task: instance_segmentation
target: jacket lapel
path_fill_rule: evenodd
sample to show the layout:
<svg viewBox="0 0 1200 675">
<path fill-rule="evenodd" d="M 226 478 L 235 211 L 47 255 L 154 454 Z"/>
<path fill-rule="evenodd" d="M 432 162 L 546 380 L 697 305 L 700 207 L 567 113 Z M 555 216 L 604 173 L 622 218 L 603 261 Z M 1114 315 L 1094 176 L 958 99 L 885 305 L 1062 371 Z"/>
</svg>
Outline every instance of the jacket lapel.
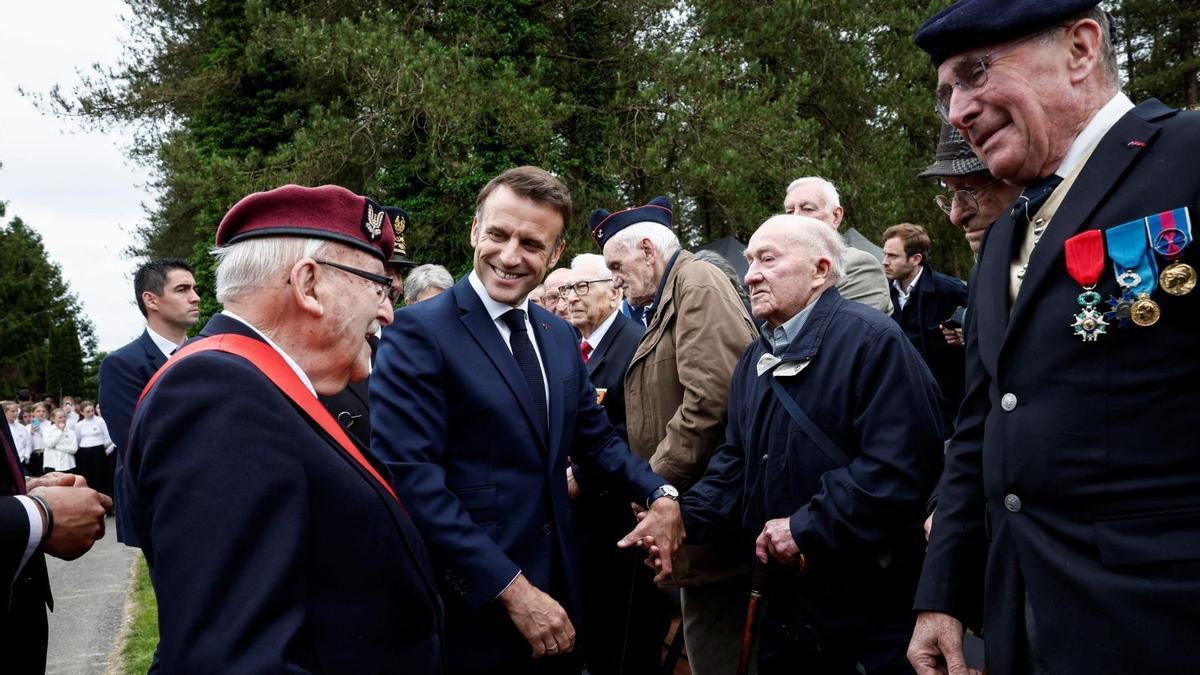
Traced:
<svg viewBox="0 0 1200 675">
<path fill-rule="evenodd" d="M 609 328 L 599 345 L 593 345 L 593 351 L 586 366 L 589 376 L 593 374 L 602 364 L 611 346 L 617 339 L 624 327 L 624 316 L 617 316 Z"/>
<path fill-rule="evenodd" d="M 165 363 L 167 359 L 149 334 L 147 328 L 138 339 L 146 355 L 147 360 L 151 363 L 154 370 L 158 369 Z"/>
<path fill-rule="evenodd" d="M 1088 219 L 1128 171 L 1143 150 L 1139 146 L 1129 147 L 1128 140 L 1139 140 L 1147 146 L 1156 138 L 1161 127 L 1145 120 L 1138 113 L 1147 113 L 1145 108 L 1128 112 L 1108 131 L 1091 156 L 1055 214 L 1042 238 L 1032 252 L 1020 292 L 1007 325 L 1006 338 L 1038 296 L 1038 287 L 1050 278 L 1052 270 L 1059 269 L 1065 273 L 1061 263 L 1065 241 L 1085 226 Z"/>
<path fill-rule="evenodd" d="M 535 430 L 535 436 L 545 445 L 545 425 L 537 422 L 537 415 L 526 384 L 511 351 L 505 344 L 496 325 L 470 284 L 468 278 L 464 278 L 453 289 L 460 313 L 460 320 L 476 342 L 500 373 L 519 405 L 528 422 Z M 543 353 L 543 365 L 547 361 Z M 547 375 L 549 380 L 549 370 L 547 366 Z M 530 322 L 539 325 L 535 321 Z"/>
</svg>

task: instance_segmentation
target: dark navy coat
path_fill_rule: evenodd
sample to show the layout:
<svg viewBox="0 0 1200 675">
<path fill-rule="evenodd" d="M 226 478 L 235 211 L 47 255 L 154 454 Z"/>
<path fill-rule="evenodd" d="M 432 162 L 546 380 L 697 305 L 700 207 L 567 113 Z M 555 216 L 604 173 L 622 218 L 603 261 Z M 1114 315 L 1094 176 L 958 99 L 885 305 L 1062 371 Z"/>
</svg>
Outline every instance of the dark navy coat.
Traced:
<svg viewBox="0 0 1200 675">
<path fill-rule="evenodd" d="M 576 551 L 566 483 L 567 455 L 594 463 L 600 473 L 620 483 L 630 499 L 642 502 L 664 481 L 633 455 L 612 429 L 581 360 L 576 335 L 565 322 L 531 302 L 528 310 L 548 381 L 549 428 L 535 419 L 534 405 L 517 363 L 467 277 L 444 294 L 401 310 L 383 336 L 371 383 L 373 450 L 390 466 L 398 490 L 428 543 L 447 605 L 447 646 L 451 671 L 523 672 L 529 668 L 531 649 L 496 599 L 520 570 L 533 585 L 554 596 L 578 624 L 580 603 Z"/>
<path fill-rule="evenodd" d="M 942 395 L 943 420 L 951 427 L 961 401 L 965 375 L 965 356 L 963 347 L 948 345 L 941 331 L 941 324 L 951 317 L 957 307 L 965 307 L 967 302 L 967 286 L 961 280 L 935 271 L 927 264 L 902 310 L 895 285 L 889 285 L 894 309 L 892 317 L 901 327 L 927 363 L 937 382 Z"/>
<path fill-rule="evenodd" d="M 689 543 L 729 542 L 737 532 L 749 560 L 753 554 L 753 542 L 767 520 L 789 516 L 793 538 L 809 559 L 810 572 L 805 579 L 779 577 L 768 591 L 772 603 L 792 606 L 795 630 L 815 636 L 869 624 L 884 617 L 907 617 L 918 571 L 922 545 L 920 530 L 925 502 L 942 468 L 943 440 L 937 388 L 927 366 L 893 320 L 866 305 L 845 300 L 833 287 L 821 293 L 804 327 L 781 358 L 784 363 L 806 363 L 798 374 L 780 377 L 788 391 L 811 418 L 852 461 L 845 467 L 834 462 L 797 426 L 773 392 L 767 375 L 759 376 L 756 366 L 770 346 L 760 338 L 740 358 L 731 383 L 726 441 L 715 453 L 702 480 L 682 498 Z"/>
<path fill-rule="evenodd" d="M 130 434 L 124 495 L 149 566 L 158 602 L 160 639 L 158 654 L 161 673 L 227 673 L 274 672 L 353 673 L 442 673 L 441 606 L 424 545 L 415 527 L 386 489 L 302 414 L 261 372 L 239 356 L 203 351 L 170 368 L 137 408 Z M 215 315 L 200 336 L 235 333 L 258 339 L 251 329 L 231 317 Z"/>
<path fill-rule="evenodd" d="M 1177 112 L 1152 99 L 1124 115 L 1100 141 L 1033 250 L 1015 306 L 1009 301 L 1009 272 L 1020 228 L 1004 213 L 989 230 L 974 279 L 968 313 L 966 394 L 948 454 L 931 541 L 915 607 L 970 619 L 986 572 L 984 623 L 989 673 L 1002 675 L 1024 671 L 1013 656 L 1024 639 L 1024 597 L 1028 597 L 1046 670 L 1052 673 L 1179 673 L 1196 671 L 1195 637 L 1200 634 L 1200 430 L 1195 413 L 1200 403 L 1200 291 L 1180 297 L 1154 292 L 1163 315 L 1153 327 L 1111 327 L 1094 342 L 1083 342 L 1070 328 L 1082 289 L 1065 268 L 1064 241 L 1083 230 L 1107 228 L 1186 205 L 1194 227 L 1200 210 L 1200 171 L 1194 170 L 1200 146 L 1200 114 Z M 1119 290 L 1110 262 L 1095 288 L 1105 299 Z M 1200 268 L 1200 247 L 1192 243 L 1183 259 Z"/>
<path fill-rule="evenodd" d="M 4 664 L 6 673 L 43 673 L 45 669 L 47 646 L 47 627 L 46 608 L 53 605 L 43 553 L 35 550 L 25 565 L 18 570 L 29 541 L 30 527 L 27 512 L 21 501 L 14 496 L 19 492 L 8 466 L 0 463 L 0 663 Z M 7 424 L 0 431 L 0 452 L 9 454 L 16 463 L 17 457 Z M 7 458 L 0 456 L 0 462 L 7 463 Z"/>
<path fill-rule="evenodd" d="M 131 422 L 138 398 L 147 383 L 167 359 L 145 329 L 138 338 L 110 354 L 102 361 L 99 373 L 99 391 L 98 402 L 112 441 L 116 446 L 116 461 L 113 492 L 117 540 L 130 546 L 139 546 L 129 510 L 120 503 L 121 485 L 124 480 L 123 469 L 123 458 Z"/>
</svg>

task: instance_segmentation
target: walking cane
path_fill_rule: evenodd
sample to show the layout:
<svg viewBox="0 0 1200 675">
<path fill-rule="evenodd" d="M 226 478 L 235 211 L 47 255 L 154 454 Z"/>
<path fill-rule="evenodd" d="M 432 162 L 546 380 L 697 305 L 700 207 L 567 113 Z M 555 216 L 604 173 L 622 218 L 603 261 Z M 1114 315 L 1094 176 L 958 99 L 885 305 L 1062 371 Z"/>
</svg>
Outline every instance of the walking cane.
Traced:
<svg viewBox="0 0 1200 675">
<path fill-rule="evenodd" d="M 744 631 L 743 631 L 741 652 L 736 675 L 748 675 L 752 655 L 759 603 L 762 598 L 768 564 L 762 561 L 756 557 Z"/>
</svg>

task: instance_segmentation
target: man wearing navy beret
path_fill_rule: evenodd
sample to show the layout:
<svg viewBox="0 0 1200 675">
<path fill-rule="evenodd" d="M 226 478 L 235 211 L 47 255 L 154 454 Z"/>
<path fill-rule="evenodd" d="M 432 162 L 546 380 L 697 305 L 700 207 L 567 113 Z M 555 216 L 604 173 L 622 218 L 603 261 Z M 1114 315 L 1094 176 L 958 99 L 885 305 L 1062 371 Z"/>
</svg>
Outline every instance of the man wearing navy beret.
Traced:
<svg viewBox="0 0 1200 675">
<path fill-rule="evenodd" d="M 997 177 L 1024 190 L 986 235 L 969 297 L 966 394 L 947 456 L 928 555 L 914 605 L 920 612 L 908 655 L 919 673 L 965 672 L 961 651 L 962 624 L 982 620 L 989 673 L 1194 673 L 1194 637 L 1200 633 L 1200 433 L 1191 413 L 1200 402 L 1200 293 L 1195 293 L 1197 247 L 1192 246 L 1191 218 L 1200 208 L 1200 173 L 1193 170 L 1200 145 L 1200 114 L 1179 112 L 1153 99 L 1136 106 L 1121 92 L 1109 17 L 1095 0 L 961 0 L 933 16 L 917 31 L 916 43 L 931 55 L 938 72 L 937 106 Z"/>
</svg>

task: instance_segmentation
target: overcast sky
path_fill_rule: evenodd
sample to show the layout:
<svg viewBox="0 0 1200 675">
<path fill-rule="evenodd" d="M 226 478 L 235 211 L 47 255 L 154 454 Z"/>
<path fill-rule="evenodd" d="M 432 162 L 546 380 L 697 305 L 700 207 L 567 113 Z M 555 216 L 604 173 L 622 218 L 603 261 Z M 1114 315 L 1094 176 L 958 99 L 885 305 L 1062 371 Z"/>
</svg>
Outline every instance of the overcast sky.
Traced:
<svg viewBox="0 0 1200 675">
<path fill-rule="evenodd" d="M 142 203 L 152 202 L 148 172 L 124 157 L 131 138 L 129 132 L 86 133 L 70 122 L 39 113 L 16 89 L 45 92 L 57 83 L 69 92 L 80 79 L 76 71 L 89 69 L 92 63 L 116 64 L 127 32 L 120 18 L 128 13 L 127 5 L 116 0 L 5 0 L 0 8 L 0 180 L 0 199 L 7 202 L 6 220 L 17 215 L 42 235 L 49 257 L 61 267 L 64 278 L 80 298 L 84 311 L 95 324 L 100 349 L 110 351 L 136 337 L 145 325 L 133 301 L 131 276 L 136 263 L 122 255 L 135 226 L 143 219 Z"/>
</svg>

